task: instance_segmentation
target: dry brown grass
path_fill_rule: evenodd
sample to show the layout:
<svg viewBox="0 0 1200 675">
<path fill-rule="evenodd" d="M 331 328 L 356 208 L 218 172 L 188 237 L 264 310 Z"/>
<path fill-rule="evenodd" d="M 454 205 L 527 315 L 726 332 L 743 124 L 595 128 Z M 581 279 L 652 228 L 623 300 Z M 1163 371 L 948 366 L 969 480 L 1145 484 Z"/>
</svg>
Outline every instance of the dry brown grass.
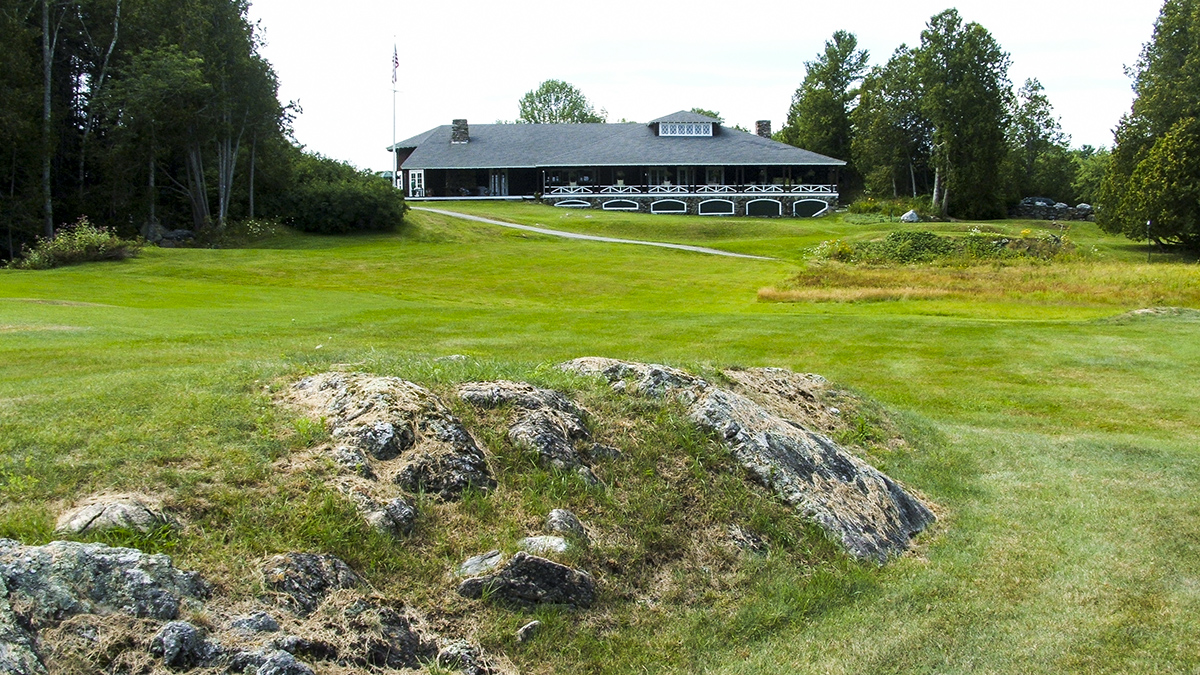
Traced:
<svg viewBox="0 0 1200 675">
<path fill-rule="evenodd" d="M 762 288 L 757 293 L 760 302 L 871 302 L 905 300 L 971 299 L 1052 304 L 1058 303 L 1139 306 L 1200 306 L 1200 266 L 1183 264 L 1131 265 L 1127 263 L 1083 263 L 1000 266 L 992 265 L 961 268 L 929 267 L 865 267 L 833 263 L 812 266 L 778 286 Z"/>
</svg>

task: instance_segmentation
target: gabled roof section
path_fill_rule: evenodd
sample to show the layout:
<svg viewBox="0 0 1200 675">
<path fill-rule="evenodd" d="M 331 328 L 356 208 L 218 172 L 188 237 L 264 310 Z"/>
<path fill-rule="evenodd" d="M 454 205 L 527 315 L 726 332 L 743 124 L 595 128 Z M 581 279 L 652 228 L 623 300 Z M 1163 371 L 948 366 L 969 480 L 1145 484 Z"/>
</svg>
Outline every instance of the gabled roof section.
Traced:
<svg viewBox="0 0 1200 675">
<path fill-rule="evenodd" d="M 653 120 L 648 124 L 669 123 L 708 123 L 719 124 L 721 120 L 704 115 L 689 111 L 678 111 L 678 112 Z"/>
<path fill-rule="evenodd" d="M 659 137 L 652 128 L 640 123 L 595 124 L 471 124 L 469 143 L 451 144 L 451 125 L 443 125 L 395 145 L 394 149 L 416 148 L 401 166 L 406 169 L 458 169 L 702 165 L 784 165 L 843 166 L 845 162 L 742 131 L 719 127 L 712 137 Z"/>
</svg>

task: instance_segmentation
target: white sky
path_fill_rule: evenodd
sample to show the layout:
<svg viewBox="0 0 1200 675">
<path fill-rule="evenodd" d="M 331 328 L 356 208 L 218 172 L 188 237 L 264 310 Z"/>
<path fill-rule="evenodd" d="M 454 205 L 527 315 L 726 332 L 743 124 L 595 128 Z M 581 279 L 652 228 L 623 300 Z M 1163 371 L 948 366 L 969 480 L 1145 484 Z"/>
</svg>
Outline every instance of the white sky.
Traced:
<svg viewBox="0 0 1200 675">
<path fill-rule="evenodd" d="M 401 63 L 396 134 L 400 140 L 463 116 L 474 124 L 516 119 L 518 98 L 551 77 L 573 83 L 612 120 L 646 121 L 678 110 L 700 107 L 720 112 L 728 122 L 752 129 L 756 119 L 771 119 L 775 131 L 783 125 L 793 92 L 804 76 L 804 61 L 813 60 L 836 29 L 855 33 L 875 64 L 883 63 L 900 43 L 915 45 L 928 18 L 949 6 L 988 29 L 1012 58 L 1011 79 L 1017 87 L 1028 77 L 1039 78 L 1074 145 L 1112 145 L 1112 130 L 1133 99 L 1124 66 L 1134 64 L 1144 43 L 1149 40 L 1161 0 L 959 0 L 844 0 L 840 2 L 738 3 L 686 0 L 659 3 L 607 0 L 603 2 L 443 0 L 439 2 L 364 0 L 253 0 L 250 17 L 262 23 L 267 43 L 264 52 L 280 76 L 282 100 L 298 100 L 304 111 L 294 125 L 298 140 L 312 150 L 369 169 L 387 170 L 393 133 L 391 67 L 393 43 L 398 43 Z"/>
</svg>

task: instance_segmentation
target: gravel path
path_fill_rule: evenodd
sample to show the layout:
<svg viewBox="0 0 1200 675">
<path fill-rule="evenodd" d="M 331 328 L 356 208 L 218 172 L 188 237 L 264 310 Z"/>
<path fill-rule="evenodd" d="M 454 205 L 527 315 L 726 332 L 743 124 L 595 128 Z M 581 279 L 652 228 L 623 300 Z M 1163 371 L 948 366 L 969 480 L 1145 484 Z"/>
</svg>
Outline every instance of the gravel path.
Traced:
<svg viewBox="0 0 1200 675">
<path fill-rule="evenodd" d="M 409 206 L 414 210 L 423 211 L 478 222 L 570 239 L 622 244 L 640 245 L 681 250 L 728 257 L 759 260 L 776 260 L 773 258 L 732 252 L 697 246 L 659 242 L 613 238 L 560 231 L 540 227 L 523 225 L 444 210 L 425 207 Z"/>
</svg>

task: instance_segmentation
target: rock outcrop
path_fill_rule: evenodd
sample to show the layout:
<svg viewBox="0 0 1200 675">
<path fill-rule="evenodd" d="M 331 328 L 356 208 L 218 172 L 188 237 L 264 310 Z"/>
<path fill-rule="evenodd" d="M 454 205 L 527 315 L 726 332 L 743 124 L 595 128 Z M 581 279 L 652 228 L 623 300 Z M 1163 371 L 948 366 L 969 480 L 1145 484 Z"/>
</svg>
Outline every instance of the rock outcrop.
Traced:
<svg viewBox="0 0 1200 675">
<path fill-rule="evenodd" d="M 460 386 L 458 392 L 461 399 L 481 408 L 492 408 L 510 404 L 516 411 L 515 418 L 509 428 L 508 437 L 516 445 L 535 450 L 542 465 L 578 473 L 591 483 L 598 482 L 589 461 L 594 444 L 584 422 L 584 411 L 567 397 L 556 391 L 538 388 L 528 384 L 506 381 L 466 383 Z"/>
<path fill-rule="evenodd" d="M 56 532 L 68 534 L 82 534 L 117 529 L 126 529 L 144 534 L 150 533 L 173 522 L 156 500 L 142 495 L 126 494 L 103 495 L 90 498 L 60 516 L 57 523 Z"/>
<path fill-rule="evenodd" d="M 330 372 L 303 379 L 291 388 L 288 399 L 314 418 L 328 420 L 334 445 L 330 452 L 335 460 L 365 478 L 373 478 L 382 483 L 393 483 L 410 492 L 432 493 L 446 500 L 455 500 L 466 488 L 490 489 L 495 485 L 480 447 L 463 425 L 433 393 L 418 385 L 393 377 L 380 377 L 356 373 Z M 386 502 L 399 495 L 383 493 L 377 501 Z"/>
<path fill-rule="evenodd" d="M 104 614 L 121 613 L 135 617 L 169 621 L 177 618 L 186 602 L 200 603 L 209 593 L 209 589 L 197 574 L 177 570 L 166 555 L 147 555 L 137 550 L 71 542 L 53 542 L 44 546 L 24 546 L 13 540 L 0 538 L 0 671 L 27 674 L 44 673 L 44 667 L 36 649 L 37 633 L 80 614 Z"/>
<path fill-rule="evenodd" d="M 752 477 L 840 541 L 852 556 L 881 562 L 908 549 L 911 538 L 936 520 L 927 506 L 887 476 L 838 446 L 829 438 L 804 427 L 801 423 L 779 416 L 746 395 L 714 385 L 680 370 L 658 365 L 633 363 L 595 357 L 574 360 L 561 366 L 570 372 L 606 377 L 615 389 L 636 392 L 655 397 L 675 396 L 688 406 L 689 417 L 720 440 Z"/>
<path fill-rule="evenodd" d="M 458 594 L 473 599 L 487 598 L 501 602 L 521 606 L 530 606 L 542 604 L 562 604 L 586 609 L 595 602 L 596 586 L 591 576 L 586 573 L 549 560 L 522 552 L 517 553 L 498 571 L 493 574 L 468 579 L 459 584 Z"/>
<path fill-rule="evenodd" d="M 288 598 L 290 606 L 300 615 L 307 615 L 314 611 L 328 594 L 336 590 L 354 588 L 362 585 L 362 581 L 345 562 L 331 555 L 307 553 L 288 553 L 272 557 L 263 568 L 264 584 L 272 590 L 282 594 Z"/>
</svg>

